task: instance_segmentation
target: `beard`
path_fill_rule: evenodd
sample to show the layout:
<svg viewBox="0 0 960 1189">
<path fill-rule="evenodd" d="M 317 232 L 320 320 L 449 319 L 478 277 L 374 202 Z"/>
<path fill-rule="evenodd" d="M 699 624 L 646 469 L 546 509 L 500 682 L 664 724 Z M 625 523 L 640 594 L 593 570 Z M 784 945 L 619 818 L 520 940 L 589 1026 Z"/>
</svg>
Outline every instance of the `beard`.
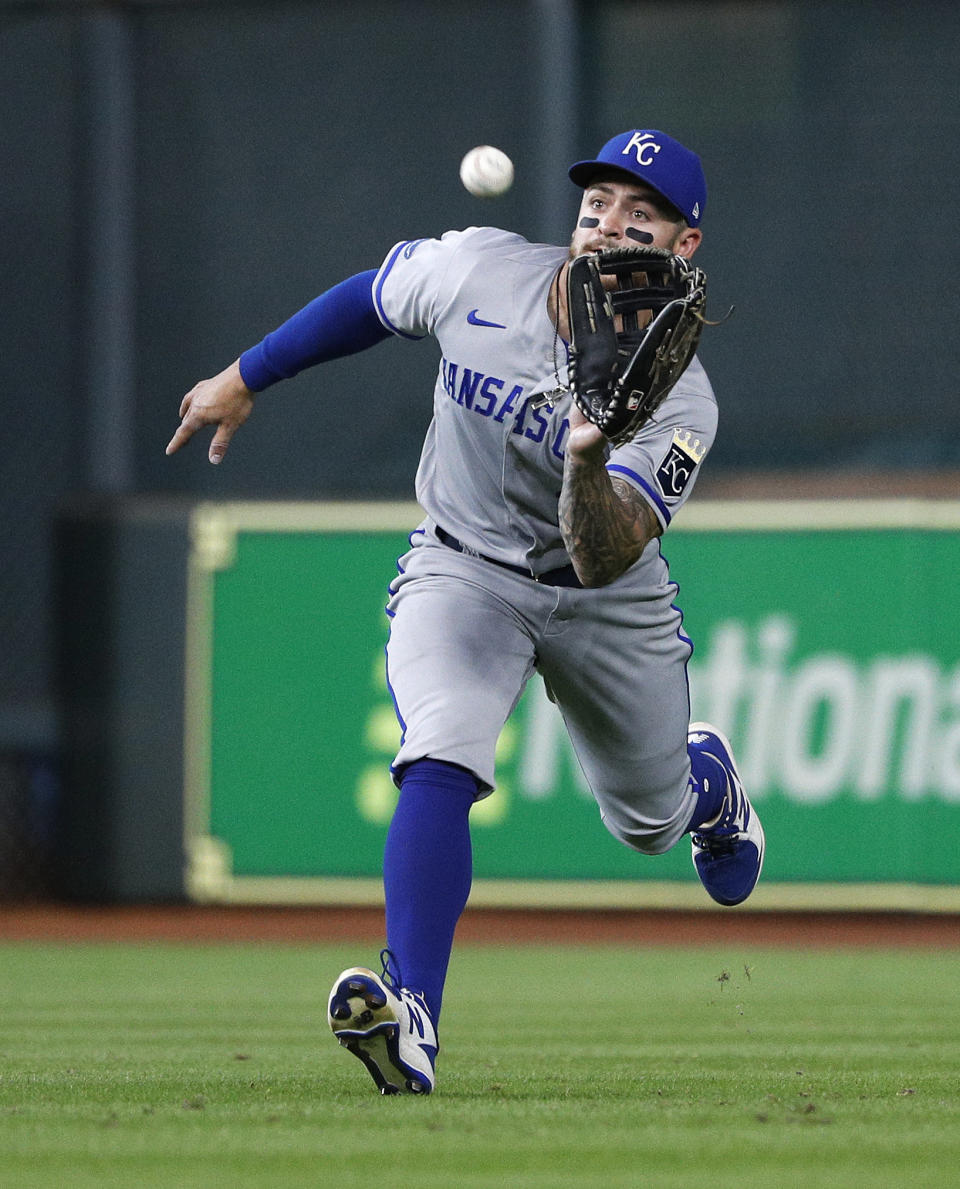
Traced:
<svg viewBox="0 0 960 1189">
<path fill-rule="evenodd" d="M 579 238 L 579 229 L 573 233 L 568 250 L 568 260 L 572 260 L 587 253 L 599 251 L 603 250 L 604 246 L 603 242 L 592 241 L 585 236 L 581 241 Z"/>
</svg>

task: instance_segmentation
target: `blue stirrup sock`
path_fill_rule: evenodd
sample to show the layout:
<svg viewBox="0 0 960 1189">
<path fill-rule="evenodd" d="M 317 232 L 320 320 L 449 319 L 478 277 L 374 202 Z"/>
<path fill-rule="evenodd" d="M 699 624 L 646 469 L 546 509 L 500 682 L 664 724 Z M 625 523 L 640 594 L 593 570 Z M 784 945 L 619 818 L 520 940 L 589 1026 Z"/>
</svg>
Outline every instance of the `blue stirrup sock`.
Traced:
<svg viewBox="0 0 960 1189">
<path fill-rule="evenodd" d="M 712 756 L 705 753 L 695 746 L 687 746 L 691 764 L 691 776 L 698 799 L 686 831 L 691 832 L 708 822 L 712 822 L 722 810 L 727 788 L 727 778 L 723 766 Z"/>
<path fill-rule="evenodd" d="M 387 945 L 391 958 L 387 967 L 399 984 L 423 994 L 435 1024 L 441 1011 L 442 997 L 456 926 L 468 900 L 472 879 L 472 849 L 468 817 L 478 791 L 477 779 L 462 767 L 426 758 L 408 765 L 401 777 L 399 798 L 386 838 L 383 873 L 386 908 Z"/>
</svg>

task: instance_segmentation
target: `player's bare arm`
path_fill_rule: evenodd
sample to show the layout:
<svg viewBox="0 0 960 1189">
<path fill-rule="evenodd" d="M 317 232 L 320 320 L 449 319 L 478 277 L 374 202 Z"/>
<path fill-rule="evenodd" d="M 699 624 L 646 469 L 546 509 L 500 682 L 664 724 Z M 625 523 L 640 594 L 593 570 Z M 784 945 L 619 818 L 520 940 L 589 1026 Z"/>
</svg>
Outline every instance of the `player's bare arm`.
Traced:
<svg viewBox="0 0 960 1189">
<path fill-rule="evenodd" d="M 208 451 L 209 462 L 216 465 L 221 462 L 236 431 L 248 418 L 253 408 L 254 393 L 247 387 L 241 375 L 238 360 L 234 362 L 218 375 L 200 382 L 184 396 L 179 411 L 181 423 L 166 448 L 166 455 L 174 454 L 200 429 L 214 424 L 217 428 Z"/>
<path fill-rule="evenodd" d="M 649 541 L 660 534 L 661 527 L 649 504 L 627 483 L 610 475 L 606 468 L 605 438 L 574 406 L 571 411 L 571 431 L 565 458 L 564 475 L 559 504 L 559 523 L 564 543 L 578 577 L 585 587 L 604 586 L 615 580 L 637 561 Z"/>
</svg>

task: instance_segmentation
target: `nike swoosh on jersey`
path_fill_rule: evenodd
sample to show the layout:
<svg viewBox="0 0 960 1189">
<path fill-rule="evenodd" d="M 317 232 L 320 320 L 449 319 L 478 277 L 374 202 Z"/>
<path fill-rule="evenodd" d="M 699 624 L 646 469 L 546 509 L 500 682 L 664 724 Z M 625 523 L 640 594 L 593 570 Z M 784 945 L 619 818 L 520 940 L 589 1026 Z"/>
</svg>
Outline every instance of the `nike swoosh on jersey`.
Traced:
<svg viewBox="0 0 960 1189">
<path fill-rule="evenodd" d="M 485 327 L 506 329 L 505 325 L 480 318 L 478 307 L 467 313 L 467 319 L 468 324 L 481 327 Z"/>
</svg>

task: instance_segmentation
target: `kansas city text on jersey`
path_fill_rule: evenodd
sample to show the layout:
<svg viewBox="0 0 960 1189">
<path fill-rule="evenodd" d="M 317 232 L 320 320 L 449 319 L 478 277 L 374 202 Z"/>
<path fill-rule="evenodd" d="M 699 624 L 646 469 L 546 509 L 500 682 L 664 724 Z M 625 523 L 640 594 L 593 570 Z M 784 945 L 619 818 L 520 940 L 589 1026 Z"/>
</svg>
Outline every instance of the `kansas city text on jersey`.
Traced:
<svg viewBox="0 0 960 1189">
<path fill-rule="evenodd" d="M 458 364 L 445 358 L 441 362 L 441 372 L 444 389 L 450 398 L 465 409 L 501 424 L 512 418 L 512 432 L 522 436 L 536 444 L 542 443 L 550 426 L 550 416 L 553 410 L 535 403 L 530 396 L 525 396 L 523 386 L 518 384 L 508 385 L 508 381 Z M 562 460 L 564 456 L 563 445 L 569 426 L 568 419 L 564 417 L 558 427 L 551 448 L 554 455 Z"/>
</svg>

